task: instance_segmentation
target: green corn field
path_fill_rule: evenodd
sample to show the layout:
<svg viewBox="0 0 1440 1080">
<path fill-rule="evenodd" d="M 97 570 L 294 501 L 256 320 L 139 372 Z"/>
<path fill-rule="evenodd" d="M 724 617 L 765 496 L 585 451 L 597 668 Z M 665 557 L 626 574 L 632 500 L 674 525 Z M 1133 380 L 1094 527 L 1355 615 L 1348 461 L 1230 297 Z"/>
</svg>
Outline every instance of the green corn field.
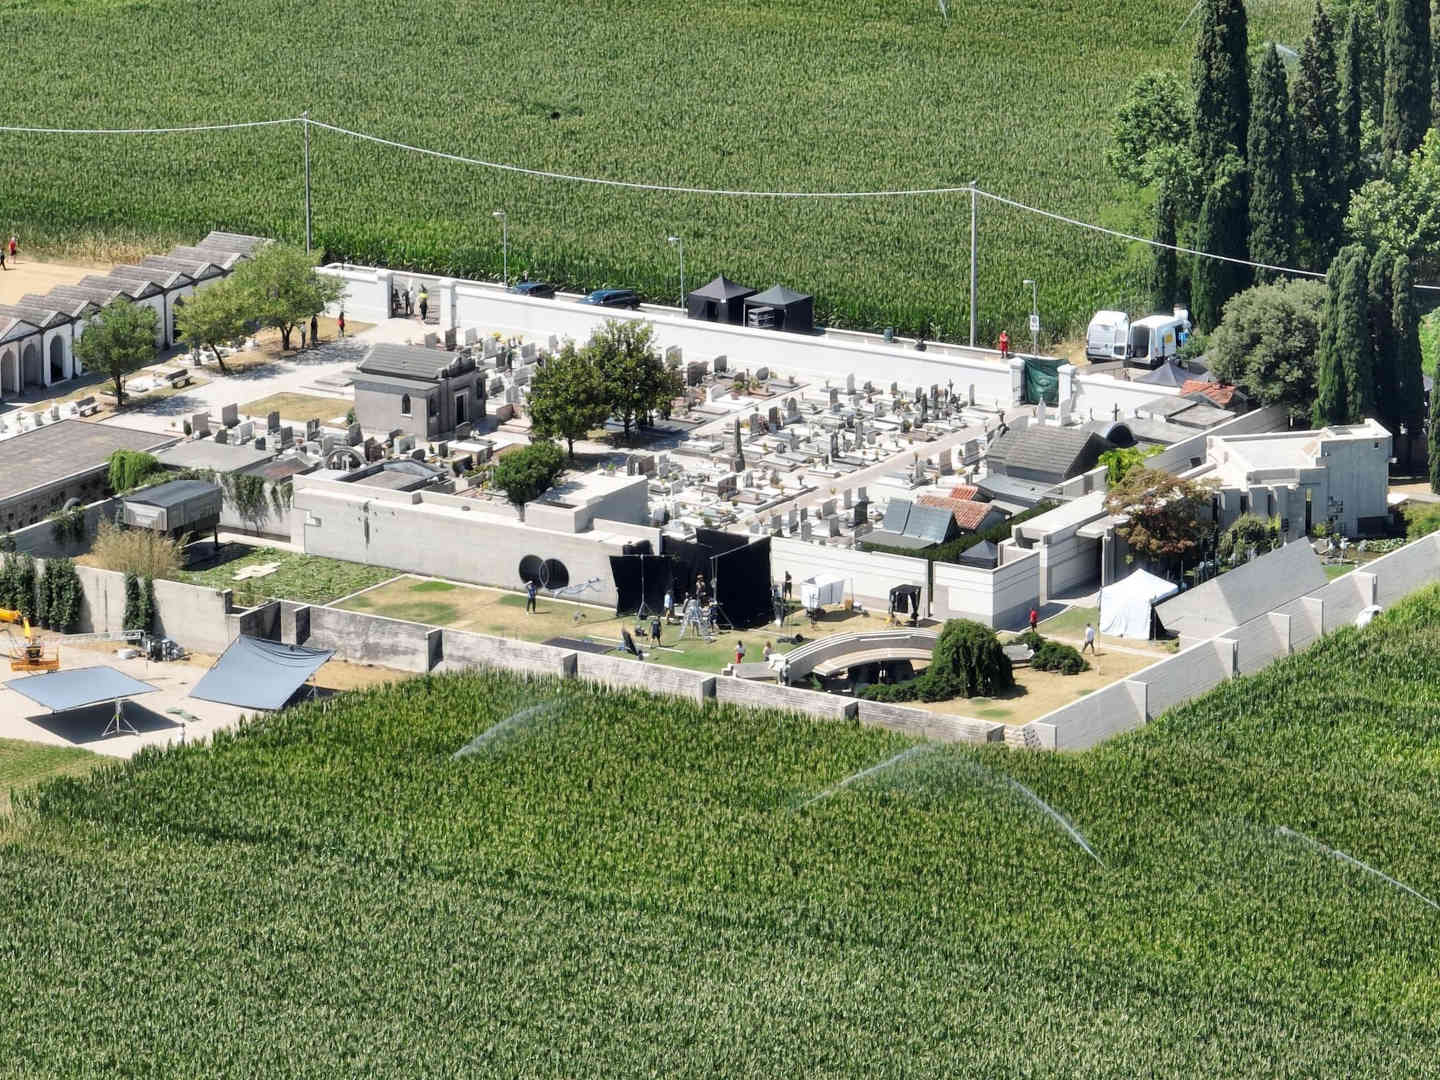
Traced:
<svg viewBox="0 0 1440 1080">
<path fill-rule="evenodd" d="M 338 700 L 309 703 L 216 739 L 16 793 L 16 817 L 0 824 L 0 986 L 8 1022 L 0 1030 L 0 1074 L 18 1076 L 502 1075 L 507 1076 L 1423 1076 L 1433 1071 L 1440 994 L 1440 889 L 1439 590 L 1430 588 L 1359 631 L 1344 630 L 1256 677 L 1237 679 L 1141 730 L 1081 755 L 922 745 L 876 730 L 491 673 L 422 678 Z M 1016 783 L 1065 816 L 1095 850 L 1093 860 Z M 1315 846 L 1333 847 L 1423 894 L 1421 898 Z"/>
<path fill-rule="evenodd" d="M 442 0 L 438 3 L 259 0 L 0 0 L 0 23 L 14 53 L 0 98 L 0 125 L 130 127 L 270 119 L 301 114 L 413 145 L 543 170 L 675 186 L 774 191 L 865 191 L 969 184 L 1084 220 L 1149 233 L 1144 207 L 1102 163 L 1112 111 L 1137 73 L 1156 66 L 1187 68 L 1193 30 L 1189 0 L 1118 0 L 1114 4 L 951 2 L 946 20 L 933 0 L 614 3 Z M 815 293 L 820 321 L 962 340 L 968 335 L 969 195 L 859 200 L 724 199 L 587 186 L 439 161 L 312 128 L 314 240 L 333 258 L 498 280 L 503 257 L 494 208 L 510 216 L 510 269 L 578 289 L 631 285 L 658 302 L 679 298 L 679 261 L 666 236 L 683 236 L 688 288 L 720 272 L 762 288 L 779 281 Z M 23 250 L 56 252 L 190 242 L 211 228 L 303 238 L 302 134 L 298 126 L 176 136 L 0 135 L 0 232 L 19 232 Z M 1096 307 L 1142 306 L 1145 249 L 984 202 L 980 215 L 980 342 L 1023 328 L 1034 278 L 1046 338 L 1080 327 Z M 1311 10 L 1303 0 L 1266 0 L 1251 5 L 1251 37 L 1298 45 Z"/>
</svg>

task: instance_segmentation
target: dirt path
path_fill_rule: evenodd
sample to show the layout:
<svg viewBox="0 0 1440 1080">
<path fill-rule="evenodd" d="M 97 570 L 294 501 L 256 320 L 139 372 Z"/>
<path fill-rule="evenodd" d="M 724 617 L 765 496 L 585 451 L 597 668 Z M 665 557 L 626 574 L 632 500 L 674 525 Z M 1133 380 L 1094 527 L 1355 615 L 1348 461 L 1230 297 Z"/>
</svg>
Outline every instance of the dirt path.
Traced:
<svg viewBox="0 0 1440 1080">
<path fill-rule="evenodd" d="M 93 262 L 55 262 L 35 261 L 27 258 L 22 250 L 15 265 L 7 264 L 7 269 L 0 272 L 0 303 L 16 303 L 26 294 L 43 294 L 58 285 L 75 283 L 87 275 L 108 273 L 113 264 Z"/>
</svg>

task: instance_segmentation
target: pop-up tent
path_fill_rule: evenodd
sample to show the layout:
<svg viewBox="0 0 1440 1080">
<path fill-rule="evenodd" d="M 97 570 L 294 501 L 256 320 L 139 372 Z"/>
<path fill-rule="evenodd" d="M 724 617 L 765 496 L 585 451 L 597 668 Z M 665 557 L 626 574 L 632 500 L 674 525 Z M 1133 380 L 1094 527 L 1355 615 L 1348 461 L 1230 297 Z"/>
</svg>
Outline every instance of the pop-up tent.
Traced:
<svg viewBox="0 0 1440 1080">
<path fill-rule="evenodd" d="M 747 326 L 807 333 L 813 330 L 813 297 L 778 284 L 763 292 L 752 295 L 742 300 Z"/>
<path fill-rule="evenodd" d="M 913 623 L 919 619 L 922 590 L 920 586 L 911 584 L 894 586 L 889 593 L 889 613 L 893 616 L 900 616 L 909 615 Z"/>
<path fill-rule="evenodd" d="M 721 274 L 705 285 L 689 293 L 687 297 L 687 314 L 689 318 L 740 325 L 744 325 L 744 301 L 755 294 L 757 290 L 730 280 Z"/>
<path fill-rule="evenodd" d="M 1100 599 L 1099 631 L 1106 635 L 1148 640 L 1151 636 L 1153 605 L 1179 592 L 1177 585 L 1141 569 L 1135 569 L 1129 576 L 1102 589 Z"/>
</svg>

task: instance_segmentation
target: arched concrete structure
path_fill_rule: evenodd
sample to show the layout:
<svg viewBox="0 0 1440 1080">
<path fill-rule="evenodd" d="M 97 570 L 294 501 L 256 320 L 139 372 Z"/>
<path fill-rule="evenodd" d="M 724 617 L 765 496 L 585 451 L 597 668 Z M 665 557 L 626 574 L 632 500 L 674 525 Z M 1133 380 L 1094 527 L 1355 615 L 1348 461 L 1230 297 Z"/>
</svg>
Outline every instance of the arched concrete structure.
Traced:
<svg viewBox="0 0 1440 1080">
<path fill-rule="evenodd" d="M 41 386 L 48 385 L 45 375 L 44 360 L 38 335 L 25 340 L 21 347 L 21 365 L 22 387 Z"/>
<path fill-rule="evenodd" d="M 20 393 L 20 372 L 19 353 L 17 347 L 13 345 L 0 347 L 0 396 L 12 395 Z"/>
<path fill-rule="evenodd" d="M 938 637 L 938 631 L 918 628 L 907 628 L 895 630 L 859 632 L 831 635 L 800 646 L 785 655 L 789 664 L 789 676 L 792 682 L 822 668 L 827 673 L 862 664 L 895 660 L 928 660 Z"/>
</svg>

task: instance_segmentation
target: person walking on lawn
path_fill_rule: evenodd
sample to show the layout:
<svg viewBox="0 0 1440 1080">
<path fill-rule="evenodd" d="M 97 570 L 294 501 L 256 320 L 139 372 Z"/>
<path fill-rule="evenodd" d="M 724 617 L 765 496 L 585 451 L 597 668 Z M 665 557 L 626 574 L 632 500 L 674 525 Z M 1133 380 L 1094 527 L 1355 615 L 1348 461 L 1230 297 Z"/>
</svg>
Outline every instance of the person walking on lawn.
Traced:
<svg viewBox="0 0 1440 1080">
<path fill-rule="evenodd" d="M 423 324 L 428 319 L 429 295 L 426 288 L 422 286 L 419 293 L 419 305 L 420 317 Z"/>
<path fill-rule="evenodd" d="M 530 580 L 527 584 L 527 596 L 525 608 L 525 613 L 537 613 L 536 601 L 537 597 L 537 588 L 535 580 Z"/>
<path fill-rule="evenodd" d="M 1082 654 L 1087 648 L 1092 654 L 1096 654 L 1096 636 L 1095 631 L 1091 624 L 1087 622 L 1085 626 L 1084 635 L 1084 642 L 1081 650 Z"/>
<path fill-rule="evenodd" d="M 17 238 L 13 233 L 9 239 L 7 247 L 9 260 L 13 263 L 16 259 L 18 252 Z"/>
</svg>

